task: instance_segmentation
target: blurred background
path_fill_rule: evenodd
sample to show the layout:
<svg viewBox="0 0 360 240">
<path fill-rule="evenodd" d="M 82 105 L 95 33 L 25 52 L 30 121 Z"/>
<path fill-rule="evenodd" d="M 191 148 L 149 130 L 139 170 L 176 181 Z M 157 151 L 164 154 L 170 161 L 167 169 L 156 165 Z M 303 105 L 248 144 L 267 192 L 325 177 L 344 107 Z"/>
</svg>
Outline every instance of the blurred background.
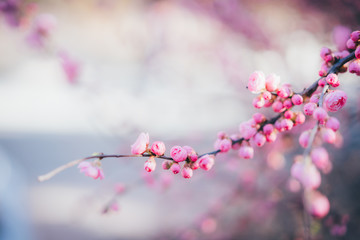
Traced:
<svg viewBox="0 0 360 240">
<path fill-rule="evenodd" d="M 301 153 L 297 141 L 298 136 L 303 128 L 298 127 L 274 143 L 256 151 L 254 161 L 245 161 L 237 158 L 236 152 L 217 157 L 214 169 L 209 172 L 197 171 L 190 180 L 168 174 L 160 169 L 152 174 L 144 174 L 143 165 L 145 159 L 104 159 L 105 180 L 99 181 L 83 176 L 76 167 L 66 170 L 45 183 L 37 183 L 37 177 L 67 162 L 99 152 L 110 154 L 130 152 L 130 146 L 141 131 L 150 133 L 150 141 L 163 140 L 169 150 L 174 145 L 190 145 L 199 153 L 212 151 L 217 132 L 237 133 L 239 123 L 250 118 L 255 111 L 251 105 L 254 95 L 245 90 L 249 75 L 256 70 L 278 74 L 283 82 L 291 83 L 296 91 L 300 91 L 316 80 L 321 63 L 319 53 L 322 45 L 334 49 L 343 41 L 339 35 L 358 29 L 360 21 L 360 2 L 347 0 L 305 1 L 196 0 L 192 1 L 100 0 L 78 1 L 72 0 L 40 1 L 0 0 L 0 239 L 276 239 L 302 239 L 303 232 L 301 202 L 301 193 L 289 191 L 288 176 L 294 155 Z M 360 230 L 359 180 L 360 168 L 358 161 L 360 142 L 358 77 L 345 73 L 341 78 L 341 89 L 347 92 L 349 99 L 346 108 L 334 115 L 341 119 L 342 142 L 335 146 L 328 146 L 333 164 L 333 171 L 323 177 L 322 192 L 329 197 L 331 208 L 329 216 L 322 220 L 313 220 L 311 231 L 315 239 L 358 239 Z M 116 198 L 118 207 L 104 213 L 106 206 L 112 202 L 117 184 L 123 184 L 127 190 Z M 332 229 L 345 223 L 345 232 L 339 234 Z M 274 114 L 264 111 L 269 118 Z"/>
</svg>

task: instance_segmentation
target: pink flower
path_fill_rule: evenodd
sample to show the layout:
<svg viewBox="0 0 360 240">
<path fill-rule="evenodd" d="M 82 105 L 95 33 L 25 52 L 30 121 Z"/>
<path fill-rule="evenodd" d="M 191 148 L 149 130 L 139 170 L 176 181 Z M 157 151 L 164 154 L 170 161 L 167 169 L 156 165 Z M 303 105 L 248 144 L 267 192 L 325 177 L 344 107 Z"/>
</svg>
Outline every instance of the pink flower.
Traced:
<svg viewBox="0 0 360 240">
<path fill-rule="evenodd" d="M 325 148 L 321 147 L 317 147 L 319 148 L 314 148 L 311 152 L 311 157 L 312 161 L 315 165 L 315 166 L 321 170 L 327 169 L 328 168 L 330 163 L 329 161 L 329 157 L 328 153 Z"/>
<path fill-rule="evenodd" d="M 156 166 L 156 162 L 154 158 L 155 157 L 151 157 L 145 162 L 144 167 L 144 168 L 147 172 L 151 172 L 155 170 Z"/>
<path fill-rule="evenodd" d="M 266 87 L 267 91 L 272 92 L 276 91 L 280 83 L 280 77 L 278 75 L 274 74 L 270 74 L 266 79 Z"/>
<path fill-rule="evenodd" d="M 174 174 L 178 174 L 180 172 L 180 168 L 181 169 L 179 164 L 177 163 L 173 163 L 170 168 L 170 169 Z"/>
<path fill-rule="evenodd" d="M 272 133 L 274 129 L 273 125 L 271 124 L 267 124 L 263 127 L 263 131 L 265 135 L 268 135 Z"/>
<path fill-rule="evenodd" d="M 335 143 L 336 138 L 336 134 L 332 129 L 326 128 L 322 130 L 322 137 L 323 141 L 324 141 L 331 144 Z"/>
<path fill-rule="evenodd" d="M 141 133 L 134 144 L 132 145 L 131 146 L 131 150 L 132 154 L 139 155 L 143 154 L 146 151 L 149 144 L 149 137 L 148 133 Z"/>
<path fill-rule="evenodd" d="M 245 159 L 249 159 L 253 158 L 254 153 L 254 149 L 250 146 L 249 146 L 244 145 L 240 147 L 239 151 L 239 155 L 240 157 Z"/>
<path fill-rule="evenodd" d="M 298 112 L 295 119 L 295 123 L 294 125 L 302 124 L 304 123 L 306 118 L 305 119 L 305 115 L 301 112 Z"/>
<path fill-rule="evenodd" d="M 303 110 L 305 114 L 306 115 L 307 115 L 311 116 L 316 108 L 317 108 L 317 104 L 313 103 L 314 102 L 310 102 L 306 104 L 305 103 Z"/>
<path fill-rule="evenodd" d="M 315 191 L 311 193 L 311 194 L 307 199 L 307 204 L 306 204 L 308 212 L 312 215 L 317 218 L 322 218 L 326 216 L 329 212 L 330 208 L 330 204 L 329 201 L 326 196 L 323 195 L 319 192 Z"/>
<path fill-rule="evenodd" d="M 101 164 L 99 161 L 89 162 L 82 161 L 78 166 L 79 169 L 80 167 L 80 172 L 82 172 L 87 176 L 91 177 L 95 179 L 99 178 L 101 181 L 104 177 L 104 175 L 102 169 L 100 168 Z"/>
<path fill-rule="evenodd" d="M 283 103 L 283 105 L 286 109 L 290 109 L 293 105 L 291 100 L 290 99 L 286 99 Z"/>
<path fill-rule="evenodd" d="M 300 162 L 295 162 L 292 167 L 291 170 L 291 175 L 296 179 L 301 182 L 304 187 L 304 188 L 311 189 L 315 189 L 319 187 L 321 183 L 321 176 L 319 172 L 313 164 L 306 165 L 302 161 Z"/>
<path fill-rule="evenodd" d="M 253 140 L 254 144 L 258 146 L 258 147 L 262 147 L 265 143 L 266 141 L 266 137 L 261 133 L 257 133 L 253 138 Z"/>
<path fill-rule="evenodd" d="M 217 139 L 214 145 L 214 146 L 216 150 L 220 150 L 222 152 L 228 152 L 231 148 L 232 143 L 230 139 L 224 138 L 226 139 Z"/>
<path fill-rule="evenodd" d="M 284 110 L 284 106 L 282 102 L 278 100 L 277 100 L 273 103 L 272 107 L 275 113 L 276 112 L 282 112 Z"/>
<path fill-rule="evenodd" d="M 197 161 L 198 157 L 197 153 L 195 151 L 192 147 L 188 146 L 183 146 L 183 149 L 185 149 L 190 160 L 194 162 Z M 218 133 L 218 136 L 222 136 L 222 132 L 221 134 L 219 133 Z M 223 133 L 225 134 L 224 136 L 227 134 Z"/>
<path fill-rule="evenodd" d="M 207 154 L 203 156 L 199 159 L 199 164 L 200 168 L 201 168 L 207 171 L 211 169 L 213 167 L 215 160 L 214 161 L 214 156 L 212 155 L 207 155 Z"/>
<path fill-rule="evenodd" d="M 275 141 L 277 137 L 277 133 L 274 131 L 271 133 L 266 135 L 266 141 L 272 143 L 270 142 L 274 142 Z"/>
<path fill-rule="evenodd" d="M 186 150 L 180 146 L 175 146 L 171 148 L 170 154 L 174 161 L 179 162 L 181 162 L 186 160 L 188 155 Z"/>
<path fill-rule="evenodd" d="M 270 100 L 272 96 L 271 92 L 267 91 L 265 91 L 262 93 L 262 97 L 265 99 L 263 100 Z"/>
<path fill-rule="evenodd" d="M 354 42 L 355 42 L 359 41 L 360 37 L 360 31 L 357 30 L 357 31 L 352 32 L 350 36 L 350 39 Z"/>
<path fill-rule="evenodd" d="M 360 46 L 357 46 L 356 50 L 355 51 L 355 55 L 357 59 L 360 59 Z"/>
<path fill-rule="evenodd" d="M 356 47 L 356 43 L 351 39 L 349 39 L 346 43 L 348 49 L 355 49 Z"/>
<path fill-rule="evenodd" d="M 285 111 L 284 116 L 284 118 L 288 119 L 292 119 L 294 117 L 294 113 L 290 110 L 286 110 L 288 111 Z"/>
<path fill-rule="evenodd" d="M 160 156 L 164 155 L 164 154 L 166 150 L 165 145 L 164 143 L 160 141 L 157 141 L 153 143 L 151 147 L 151 152 L 155 154 L 156 155 Z"/>
<path fill-rule="evenodd" d="M 328 116 L 328 115 L 325 109 L 321 107 L 319 107 L 315 109 L 313 113 L 313 117 L 317 120 L 321 122 L 324 122 L 325 120 Z"/>
<path fill-rule="evenodd" d="M 253 106 L 258 109 L 262 108 L 265 104 L 265 101 L 263 97 L 259 96 L 255 98 L 254 97 L 252 104 L 253 102 Z"/>
<path fill-rule="evenodd" d="M 191 178 L 193 175 L 193 171 L 190 167 L 186 166 L 184 166 L 181 171 L 182 176 L 185 178 Z"/>
<path fill-rule="evenodd" d="M 259 71 L 255 71 L 250 77 L 248 83 L 248 88 L 251 92 L 258 93 L 264 90 L 265 90 L 265 77 L 264 73 Z"/>
<path fill-rule="evenodd" d="M 326 124 L 325 123 L 326 128 L 332 129 L 333 131 L 337 131 L 339 129 L 340 125 L 340 123 L 338 119 L 334 117 L 331 117 L 327 119 Z"/>
<path fill-rule="evenodd" d="M 282 120 L 281 121 L 281 128 L 285 130 L 286 131 L 287 131 L 291 130 L 294 124 L 292 123 L 294 122 L 289 119 L 284 119 Z"/>
<path fill-rule="evenodd" d="M 350 73 L 354 73 L 358 75 L 360 75 L 360 59 L 357 59 L 353 61 L 349 64 L 349 68 L 348 68 Z"/>
<path fill-rule="evenodd" d="M 281 86 L 283 87 L 278 88 L 277 93 L 278 96 L 282 98 L 286 98 L 290 96 L 291 92 L 290 88 L 286 85 Z"/>
<path fill-rule="evenodd" d="M 338 77 L 338 75 L 333 73 L 329 74 L 326 78 L 326 82 L 331 86 L 334 87 L 338 87 L 340 84 Z"/>
<path fill-rule="evenodd" d="M 303 102 L 303 97 L 299 94 L 294 94 L 291 99 L 293 104 L 296 105 L 301 105 Z"/>
<path fill-rule="evenodd" d="M 240 133 L 245 139 L 249 139 L 255 135 L 257 131 L 255 128 L 253 128 L 251 123 L 249 122 L 244 122 L 240 124 L 239 129 Z"/>
<path fill-rule="evenodd" d="M 320 96 L 320 94 L 313 94 L 310 98 L 310 102 L 313 103 L 318 104 Z"/>
<path fill-rule="evenodd" d="M 199 162 L 200 161 L 194 161 L 196 162 L 192 162 L 190 165 L 191 169 L 195 170 L 199 168 L 200 167 Z"/>
<path fill-rule="evenodd" d="M 299 138 L 299 142 L 302 147 L 305 148 L 308 146 L 310 136 L 310 132 L 308 131 L 306 131 L 302 133 Z"/>
<path fill-rule="evenodd" d="M 334 91 L 329 93 L 325 96 L 324 103 L 325 107 L 328 111 L 335 112 L 342 108 L 345 104 L 347 100 L 347 96 L 346 93 L 340 90 L 336 90 Z"/>
<path fill-rule="evenodd" d="M 330 55 L 332 52 L 329 48 L 325 47 L 322 47 L 320 51 L 320 56 L 324 61 L 326 57 L 326 56 Z"/>
<path fill-rule="evenodd" d="M 255 113 L 253 116 L 253 120 L 256 121 L 254 122 L 258 124 L 261 123 L 266 120 L 265 116 L 263 114 L 259 113 Z"/>
</svg>

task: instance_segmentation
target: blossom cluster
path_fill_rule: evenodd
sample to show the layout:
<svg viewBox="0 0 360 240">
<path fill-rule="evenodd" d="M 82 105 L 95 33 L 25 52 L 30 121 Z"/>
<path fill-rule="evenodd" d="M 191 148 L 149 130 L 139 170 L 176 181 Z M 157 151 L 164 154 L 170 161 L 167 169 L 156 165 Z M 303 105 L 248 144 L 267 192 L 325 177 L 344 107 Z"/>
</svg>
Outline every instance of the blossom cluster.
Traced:
<svg viewBox="0 0 360 240">
<path fill-rule="evenodd" d="M 141 133 L 131 148 L 132 157 L 147 157 L 143 168 L 148 172 L 154 171 L 156 167 L 156 159 L 163 159 L 162 168 L 176 174 L 180 173 L 185 178 L 193 177 L 193 171 L 200 168 L 207 171 L 211 169 L 215 162 L 215 158 L 218 153 L 226 153 L 232 149 L 238 151 L 238 157 L 245 159 L 250 159 L 254 157 L 254 147 L 263 147 L 266 142 L 272 143 L 276 140 L 279 133 L 292 130 L 293 127 L 304 123 L 307 119 L 315 123 L 314 127 L 301 133 L 299 137 L 299 145 L 305 149 L 303 156 L 297 156 L 291 168 L 291 181 L 300 183 L 304 190 L 304 208 L 315 217 L 322 218 L 328 214 L 330 207 L 328 198 L 317 190 L 321 183 L 321 173 L 326 174 L 331 171 L 332 165 L 327 150 L 320 145 L 324 143 L 335 144 L 337 137 L 337 132 L 340 126 L 340 121 L 328 113 L 336 112 L 343 108 L 348 99 L 345 92 L 337 89 L 340 85 L 338 73 L 346 72 L 348 67 L 350 72 L 360 75 L 360 69 L 355 71 L 355 66 L 360 60 L 360 31 L 354 31 L 343 50 L 335 52 L 327 48 L 321 48 L 320 55 L 324 62 L 319 71 L 321 78 L 308 88 L 299 93 L 295 92 L 289 84 L 280 82 L 280 77 L 275 74 L 266 75 L 261 71 L 256 71 L 250 75 L 247 88 L 256 95 L 252 103 L 255 109 L 269 108 L 278 115 L 272 118 L 266 118 L 262 113 L 257 112 L 247 121 L 240 123 L 238 132 L 230 135 L 220 131 L 214 144 L 215 151 L 200 155 L 191 146 L 173 146 L 170 150 L 170 157 L 165 157 L 166 148 L 164 142 L 156 141 L 150 145 L 148 133 Z M 79 168 L 87 175 L 94 178 L 104 178 L 99 168 L 100 159 L 90 164 L 80 163 Z"/>
</svg>

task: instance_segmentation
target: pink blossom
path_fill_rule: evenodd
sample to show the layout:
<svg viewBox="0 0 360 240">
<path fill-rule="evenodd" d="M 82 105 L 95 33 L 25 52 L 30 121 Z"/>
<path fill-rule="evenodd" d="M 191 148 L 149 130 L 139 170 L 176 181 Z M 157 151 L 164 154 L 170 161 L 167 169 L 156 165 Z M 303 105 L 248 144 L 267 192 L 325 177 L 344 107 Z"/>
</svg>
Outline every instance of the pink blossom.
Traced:
<svg viewBox="0 0 360 240">
<path fill-rule="evenodd" d="M 360 31 L 356 30 L 358 31 L 353 31 L 350 36 L 350 39 L 354 42 L 356 42 L 360 40 Z"/>
<path fill-rule="evenodd" d="M 288 119 L 292 119 L 294 117 L 294 113 L 290 110 L 286 110 L 288 111 L 285 111 L 284 116 L 284 118 Z"/>
<path fill-rule="evenodd" d="M 270 92 L 272 92 L 276 91 L 280 83 L 280 77 L 278 75 L 274 74 L 270 74 L 266 79 L 266 89 Z"/>
<path fill-rule="evenodd" d="M 325 127 L 326 125 L 326 128 L 332 129 L 333 131 L 337 131 L 339 129 L 340 125 L 340 123 L 338 119 L 334 117 L 331 117 L 327 119 L 326 123 Z"/>
<path fill-rule="evenodd" d="M 293 104 L 296 105 L 301 105 L 303 102 L 303 97 L 299 94 L 294 94 L 291 99 Z"/>
<path fill-rule="evenodd" d="M 151 152 L 155 154 L 156 155 L 160 156 L 164 155 L 164 154 L 166 150 L 165 145 L 164 143 L 160 141 L 157 141 L 153 143 L 151 147 Z"/>
<path fill-rule="evenodd" d="M 291 92 L 290 88 L 286 85 L 281 86 L 283 87 L 278 88 L 277 93 L 278 96 L 282 98 L 288 98 L 290 96 Z"/>
<path fill-rule="evenodd" d="M 329 161 L 329 157 L 328 153 L 325 148 L 321 147 L 317 147 L 319 148 L 314 148 L 311 152 L 311 157 L 312 161 L 315 165 L 315 166 L 321 170 L 327 169 L 330 163 Z"/>
<path fill-rule="evenodd" d="M 207 154 L 203 156 L 199 159 L 199 164 L 200 168 L 201 168 L 207 171 L 211 169 L 213 167 L 215 160 L 214 161 L 214 156 L 212 155 L 207 155 Z"/>
<path fill-rule="evenodd" d="M 266 135 L 266 141 L 272 143 L 270 142 L 274 142 L 275 141 L 277 137 L 277 133 L 275 131 L 271 132 L 271 133 Z"/>
<path fill-rule="evenodd" d="M 193 171 L 190 167 L 186 166 L 184 166 L 181 171 L 182 176 L 185 178 L 191 178 L 193 175 Z"/>
<path fill-rule="evenodd" d="M 358 75 L 360 75 L 360 59 L 357 59 L 353 61 L 349 64 L 349 71 L 350 73 L 354 73 Z"/>
<path fill-rule="evenodd" d="M 327 198 L 327 197 L 316 191 L 315 191 L 311 193 L 311 194 L 307 199 L 307 204 L 306 204 L 308 212 L 312 215 L 317 218 L 322 218 L 326 216 L 329 212 L 330 208 L 330 204 L 328 199 Z"/>
<path fill-rule="evenodd" d="M 265 126 L 264 124 L 263 130 L 264 134 L 266 134 L 267 135 L 272 133 L 274 129 L 273 125 L 271 124 L 266 124 Z"/>
<path fill-rule="evenodd" d="M 305 104 L 303 110 L 305 114 L 306 115 L 307 115 L 311 116 L 316 108 L 317 108 L 317 105 L 315 103 L 309 102 L 310 103 Z"/>
<path fill-rule="evenodd" d="M 244 139 L 249 139 L 255 135 L 257 131 L 255 128 L 253 128 L 250 122 L 244 122 L 240 124 L 239 129 L 240 133 Z"/>
<path fill-rule="evenodd" d="M 197 161 L 198 157 L 198 156 L 193 148 L 189 146 L 183 146 L 183 149 L 185 149 L 190 160 L 194 162 Z M 220 133 L 219 131 L 218 136 L 224 136 L 225 138 L 226 134 L 222 132 L 221 131 Z"/>
<path fill-rule="evenodd" d="M 253 158 L 254 153 L 254 149 L 250 146 L 249 146 L 244 145 L 240 147 L 239 151 L 239 155 L 240 157 L 245 159 L 249 159 Z"/>
<path fill-rule="evenodd" d="M 255 71 L 250 77 L 248 83 L 248 88 L 251 92 L 258 93 L 264 90 L 265 90 L 265 76 L 263 72 L 259 71 Z"/>
<path fill-rule="evenodd" d="M 335 143 L 336 138 L 336 134 L 335 133 L 332 129 L 326 128 L 322 130 L 322 135 L 323 141 L 324 141 L 331 144 Z"/>
<path fill-rule="evenodd" d="M 358 59 L 360 59 L 360 46 L 358 46 L 355 51 L 355 57 Z"/>
<path fill-rule="evenodd" d="M 306 131 L 302 133 L 299 138 L 299 142 L 302 147 L 305 148 L 308 146 L 310 136 L 310 132 L 308 131 Z"/>
<path fill-rule="evenodd" d="M 99 178 L 101 181 L 104 177 L 104 175 L 102 169 L 100 168 L 100 164 L 101 165 L 99 161 L 89 162 L 82 161 L 78 166 L 79 169 L 80 167 L 80 172 L 82 172 L 87 176 L 91 177 L 95 179 Z"/>
<path fill-rule="evenodd" d="M 170 154 L 174 161 L 179 162 L 185 161 L 186 160 L 188 155 L 186 150 L 184 149 L 180 146 L 175 146 L 171 148 Z"/>
<path fill-rule="evenodd" d="M 328 71 L 329 71 L 329 67 L 324 63 L 325 64 L 322 64 L 320 69 L 319 72 L 319 76 L 321 77 L 325 77 Z M 322 79 L 320 79 L 318 83 L 319 86 L 321 86 L 321 82 Z M 322 81 L 324 84 L 325 82 L 326 81 Z M 326 84 L 322 85 L 323 86 Z"/>
<path fill-rule="evenodd" d="M 190 165 L 190 167 L 194 170 L 198 169 L 200 167 L 199 162 L 200 161 L 194 161 L 196 162 L 192 162 Z"/>
<path fill-rule="evenodd" d="M 322 47 L 320 51 L 320 56 L 324 61 L 326 57 L 326 56 L 330 55 L 332 52 L 329 48 L 325 47 Z"/>
<path fill-rule="evenodd" d="M 257 124 L 261 123 L 266 120 L 265 116 L 263 114 L 259 113 L 255 113 L 253 116 L 253 118 L 256 124 L 257 122 Z"/>
<path fill-rule="evenodd" d="M 349 39 L 346 43 L 348 49 L 355 49 L 356 47 L 356 43 L 351 39 Z"/>
<path fill-rule="evenodd" d="M 325 109 L 321 107 L 319 107 L 315 109 L 313 113 L 313 117 L 317 120 L 321 122 L 325 121 L 325 120 L 328 116 L 328 115 Z"/>
<path fill-rule="evenodd" d="M 338 77 L 338 75 L 333 73 L 329 74 L 326 78 L 326 82 L 331 86 L 334 87 L 338 87 L 340 84 Z"/>
<path fill-rule="evenodd" d="M 253 138 L 253 140 L 254 144 L 258 146 L 258 147 L 262 147 L 265 143 L 266 141 L 266 137 L 261 133 L 257 133 Z"/>
<path fill-rule="evenodd" d="M 271 92 L 267 91 L 265 91 L 262 93 L 262 97 L 265 99 L 263 100 L 270 100 L 272 96 Z"/>
<path fill-rule="evenodd" d="M 320 94 L 313 94 L 310 98 L 310 102 L 313 103 L 318 104 L 320 96 Z"/>
<path fill-rule="evenodd" d="M 272 107 L 275 113 L 276 112 L 282 112 L 284 110 L 284 106 L 282 102 L 278 100 L 274 102 L 272 106 Z"/>
<path fill-rule="evenodd" d="M 321 78 L 318 82 L 318 86 L 323 87 L 326 85 L 326 80 L 323 79 L 325 78 Z M 325 77 L 327 72 L 327 70 L 323 75 L 323 77 Z"/>
<path fill-rule="evenodd" d="M 345 104 L 347 100 L 347 97 L 346 93 L 340 90 L 336 90 L 334 91 L 329 93 L 325 96 L 324 103 L 326 109 L 331 112 L 335 112 L 342 108 Z"/>
<path fill-rule="evenodd" d="M 301 112 L 297 112 L 294 125 L 295 126 L 299 124 L 303 124 L 304 123 L 306 118 L 304 114 Z"/>
<path fill-rule="evenodd" d="M 253 102 L 253 106 L 258 109 L 262 108 L 265 104 L 265 100 L 260 96 L 259 96 L 255 98 L 254 97 L 252 104 Z"/>
<path fill-rule="evenodd" d="M 156 166 L 156 162 L 154 158 L 155 157 L 151 157 L 145 162 L 144 167 L 144 168 L 147 172 L 151 172 L 155 170 Z"/>
<path fill-rule="evenodd" d="M 292 123 L 294 122 L 289 119 L 284 119 L 282 120 L 281 121 L 281 128 L 287 131 L 291 130 L 294 124 Z"/>
<path fill-rule="evenodd" d="M 139 155 L 143 154 L 146 151 L 149 144 L 149 135 L 148 133 L 144 133 L 142 132 L 137 139 L 133 145 L 131 145 L 131 150 L 132 154 Z"/>
<path fill-rule="evenodd" d="M 231 148 L 232 143 L 230 139 L 224 138 L 226 139 L 217 139 L 214 145 L 214 146 L 216 150 L 220 150 L 222 152 L 228 152 Z"/>
<path fill-rule="evenodd" d="M 321 176 L 319 172 L 313 164 L 305 164 L 305 163 L 301 161 L 299 162 L 295 162 L 292 167 L 291 170 L 291 175 L 296 179 L 300 181 L 304 187 L 304 188 L 311 189 L 315 189 L 319 187 L 321 183 Z"/>
<path fill-rule="evenodd" d="M 283 105 L 286 109 L 290 109 L 293 105 L 291 100 L 290 99 L 286 99 L 283 103 Z"/>
<path fill-rule="evenodd" d="M 179 164 L 177 163 L 173 163 L 170 168 L 170 169 L 174 174 L 178 174 L 180 172 L 180 168 L 181 169 Z"/>
</svg>

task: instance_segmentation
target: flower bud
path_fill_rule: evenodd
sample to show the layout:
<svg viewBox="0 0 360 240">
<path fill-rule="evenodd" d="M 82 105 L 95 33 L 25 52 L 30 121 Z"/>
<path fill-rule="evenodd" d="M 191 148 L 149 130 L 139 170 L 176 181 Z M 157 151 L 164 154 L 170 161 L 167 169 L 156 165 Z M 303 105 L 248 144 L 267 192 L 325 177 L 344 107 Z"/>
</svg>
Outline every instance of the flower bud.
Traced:
<svg viewBox="0 0 360 240">
<path fill-rule="evenodd" d="M 156 155 L 160 156 L 164 155 L 165 151 L 166 150 L 165 145 L 164 143 L 160 141 L 157 141 L 153 143 L 151 147 L 151 152 L 155 154 Z"/>
<path fill-rule="evenodd" d="M 154 158 L 155 157 L 151 157 L 145 162 L 144 167 L 144 168 L 147 172 L 151 172 L 154 171 L 156 166 L 156 162 Z"/>
<path fill-rule="evenodd" d="M 164 160 L 162 163 L 162 167 L 165 171 L 166 170 L 170 169 L 171 165 L 172 167 L 173 161 L 168 160 Z"/>
<path fill-rule="evenodd" d="M 186 166 L 184 166 L 181 171 L 182 176 L 185 178 L 191 178 L 193 175 L 193 171 L 190 167 Z"/>
<path fill-rule="evenodd" d="M 307 211 L 313 216 L 317 218 L 322 218 L 326 216 L 329 212 L 330 208 L 330 204 L 328 199 L 327 198 L 327 197 L 316 191 L 315 191 L 306 199 L 307 201 L 306 205 L 307 207 Z"/>
<path fill-rule="evenodd" d="M 239 155 L 240 157 L 245 159 L 249 159 L 253 158 L 254 153 L 254 149 L 250 146 L 249 146 L 244 145 L 240 147 L 239 151 Z"/>
<path fill-rule="evenodd" d="M 148 133 L 141 133 L 134 144 L 132 145 L 131 146 L 131 150 L 132 154 L 134 154 L 138 155 L 142 154 L 146 151 L 149 144 L 149 137 Z"/>
<path fill-rule="evenodd" d="M 261 123 L 266 120 L 265 116 L 263 114 L 259 113 L 255 113 L 253 116 L 253 118 L 256 124 L 257 122 L 257 124 Z"/>
<path fill-rule="evenodd" d="M 251 92 L 256 93 L 258 93 L 264 90 L 265 90 L 265 77 L 264 73 L 260 71 L 257 71 L 252 74 L 251 75 L 248 82 L 248 88 Z"/>
<path fill-rule="evenodd" d="M 301 112 L 297 112 L 296 119 L 295 117 L 295 122 L 294 126 L 297 125 L 302 124 L 304 123 L 306 118 L 305 119 L 305 115 Z"/>
<path fill-rule="evenodd" d="M 338 77 L 338 75 L 333 73 L 329 74 L 326 78 L 326 82 L 331 86 L 334 87 L 338 87 L 340 84 Z"/>
<path fill-rule="evenodd" d="M 311 116 L 316 108 L 317 108 L 317 105 L 314 103 L 310 102 L 306 104 L 305 103 L 303 110 L 305 114 L 306 115 Z"/>
<path fill-rule="evenodd" d="M 296 105 L 301 105 L 303 102 L 303 97 L 299 94 L 294 94 L 291 99 L 293 104 Z"/>
<path fill-rule="evenodd" d="M 321 170 L 327 169 L 328 168 L 330 163 L 329 161 L 329 157 L 328 153 L 325 148 L 321 147 L 317 147 L 319 148 L 314 148 L 311 152 L 311 157 L 312 161 L 315 165 L 315 166 Z"/>
<path fill-rule="evenodd" d="M 284 106 L 282 102 L 278 100 L 274 102 L 272 106 L 272 107 L 275 113 L 276 112 L 282 112 L 284 110 Z"/>
<path fill-rule="evenodd" d="M 267 135 L 272 133 L 274 129 L 273 125 L 271 124 L 266 124 L 265 126 L 264 124 L 263 131 L 265 135 Z"/>
<path fill-rule="evenodd" d="M 328 115 L 325 109 L 321 107 L 319 107 L 315 109 L 313 113 L 313 117 L 317 120 L 321 122 L 324 122 L 325 120 L 328 116 Z"/>
<path fill-rule="evenodd" d="M 306 131 L 302 133 L 299 138 L 299 142 L 302 147 L 305 148 L 308 146 L 310 136 L 310 132 L 308 131 Z"/>
<path fill-rule="evenodd" d="M 340 90 L 336 90 L 334 91 L 329 93 L 325 96 L 324 103 L 326 109 L 331 112 L 335 112 L 342 108 L 345 104 L 347 100 L 347 97 L 346 93 Z"/>
<path fill-rule="evenodd" d="M 331 144 L 335 143 L 336 138 L 336 134 L 335 133 L 332 129 L 326 128 L 324 130 L 323 128 L 322 135 L 323 141 L 324 141 Z"/>
<path fill-rule="evenodd" d="M 172 148 L 170 152 L 170 154 L 174 161 L 179 162 L 185 161 L 187 158 L 187 151 L 180 146 L 176 146 L 172 147 Z"/>
<path fill-rule="evenodd" d="M 340 123 L 337 118 L 333 117 L 330 117 L 326 122 L 326 123 L 325 127 L 334 130 L 332 131 L 337 131 L 339 129 Z"/>
<path fill-rule="evenodd" d="M 199 164 L 200 168 L 201 168 L 207 171 L 211 169 L 214 164 L 215 160 L 214 162 L 214 156 L 212 155 L 206 155 L 202 156 L 199 160 Z"/>
<path fill-rule="evenodd" d="M 276 91 L 280 83 L 280 77 L 275 74 L 270 74 L 266 79 L 266 88 L 269 92 L 273 92 Z"/>
<path fill-rule="evenodd" d="M 180 168 L 181 169 L 179 164 L 177 163 L 173 163 L 170 168 L 170 169 L 174 174 L 178 174 L 180 172 Z"/>
<path fill-rule="evenodd" d="M 266 137 L 263 134 L 259 133 L 258 133 L 253 137 L 253 141 L 258 147 L 262 147 L 265 143 L 266 141 Z"/>
</svg>

